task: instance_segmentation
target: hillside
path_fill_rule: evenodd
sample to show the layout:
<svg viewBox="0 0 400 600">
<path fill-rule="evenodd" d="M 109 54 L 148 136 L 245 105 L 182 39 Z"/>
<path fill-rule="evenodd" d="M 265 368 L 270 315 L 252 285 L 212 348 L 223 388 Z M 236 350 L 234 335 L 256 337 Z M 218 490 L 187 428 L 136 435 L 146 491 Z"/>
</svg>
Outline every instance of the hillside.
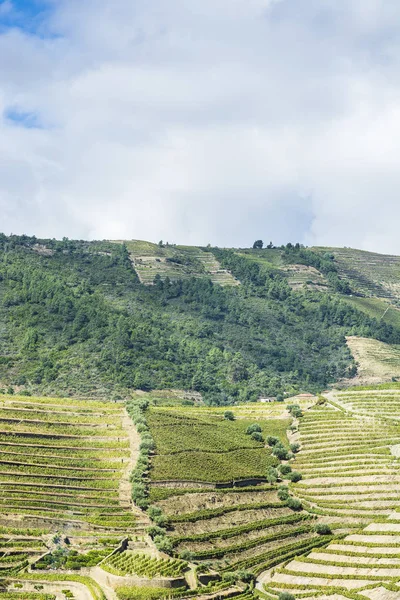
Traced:
<svg viewBox="0 0 400 600">
<path fill-rule="evenodd" d="M 387 343 L 400 343 L 396 309 L 379 319 L 379 311 L 371 311 L 351 299 L 333 258 L 298 247 L 268 250 L 228 250 L 157 245 L 144 242 L 125 243 L 41 240 L 24 236 L 0 237 L 0 381 L 4 390 L 41 394 L 123 398 L 135 389 L 190 389 L 202 393 L 209 403 L 223 404 L 256 399 L 263 394 L 282 397 L 301 391 L 320 391 L 329 384 L 355 375 L 356 367 L 346 343 L 346 335 L 368 337 Z M 310 278 L 301 287 L 298 276 L 305 274 Z"/>
<path fill-rule="evenodd" d="M 397 261 L 392 257 L 365 254 L 358 251 L 295 246 L 261 249 L 200 248 L 136 241 L 61 241 L 0 235 L 0 600 L 190 600 L 299 600 L 393 600 L 400 597 L 399 457 L 400 359 L 400 323 L 396 283 Z"/>
</svg>

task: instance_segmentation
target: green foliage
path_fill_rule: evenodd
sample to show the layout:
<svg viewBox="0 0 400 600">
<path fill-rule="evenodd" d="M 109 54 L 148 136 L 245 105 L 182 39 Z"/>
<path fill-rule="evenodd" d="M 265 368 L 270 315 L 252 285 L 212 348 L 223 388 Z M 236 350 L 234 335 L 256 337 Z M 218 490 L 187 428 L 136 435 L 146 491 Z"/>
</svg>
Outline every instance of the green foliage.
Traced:
<svg viewBox="0 0 400 600">
<path fill-rule="evenodd" d="M 187 570 L 187 565 L 186 561 L 178 559 L 158 559 L 144 553 L 140 554 L 136 554 L 126 550 L 125 552 L 117 553 L 107 559 L 106 563 L 102 563 L 102 567 L 117 575 L 129 575 L 134 574 L 139 576 L 143 576 L 151 578 L 156 576 L 171 577 L 179 577 Z"/>
<path fill-rule="evenodd" d="M 278 600 L 295 600 L 295 596 L 294 596 L 288 592 L 281 592 L 278 597 Z"/>
<path fill-rule="evenodd" d="M 320 535 L 331 535 L 332 533 L 331 529 L 329 525 L 324 523 L 317 523 L 315 527 L 315 532 L 319 534 Z"/>
<path fill-rule="evenodd" d="M 258 423 L 254 423 L 254 424 L 248 426 L 246 430 L 246 434 L 249 435 L 250 435 L 255 432 L 261 433 L 262 432 L 262 428 L 261 427 Z"/>
<path fill-rule="evenodd" d="M 288 450 L 279 442 L 273 446 L 272 454 L 278 459 L 281 460 L 289 460 L 290 456 Z"/>
<path fill-rule="evenodd" d="M 287 477 L 292 483 L 296 483 L 299 482 L 302 478 L 302 474 L 296 471 L 293 471 L 288 474 L 287 473 Z"/>
<path fill-rule="evenodd" d="M 233 421 L 235 420 L 235 417 L 233 412 L 228 410 L 224 412 L 224 417 L 226 420 Z"/>
<path fill-rule="evenodd" d="M 289 497 L 289 491 L 287 487 L 288 486 L 280 486 L 278 490 L 278 498 L 282 501 L 287 501 Z"/>
<path fill-rule="evenodd" d="M 289 497 L 287 501 L 287 505 L 291 510 L 298 511 L 302 510 L 302 505 L 301 501 L 296 498 L 292 497 Z"/>
<path fill-rule="evenodd" d="M 81 554 L 74 550 L 69 550 L 64 548 L 60 548 L 42 557 L 33 567 L 37 570 L 43 570 L 49 568 L 55 569 L 78 570 L 82 568 L 95 566 L 111 553 L 112 548 L 108 548 L 100 550 L 92 550 L 85 554 Z"/>
<path fill-rule="evenodd" d="M 279 470 L 281 474 L 285 476 L 286 475 L 290 474 L 292 471 L 292 469 L 290 465 L 286 464 L 283 464 L 279 466 Z"/>
<path fill-rule="evenodd" d="M 179 588 L 174 588 L 141 587 L 125 586 L 120 586 L 116 588 L 116 592 L 118 600 L 161 600 L 177 597 L 185 591 Z"/>
<path fill-rule="evenodd" d="M 273 446 L 277 445 L 279 443 L 279 439 L 276 437 L 272 436 L 268 436 L 266 442 L 267 440 L 267 444 L 272 447 Z"/>
<path fill-rule="evenodd" d="M 291 404 L 287 405 L 287 407 L 288 412 L 294 417 L 297 418 L 301 417 L 303 413 L 299 405 L 295 404 Z"/>
<path fill-rule="evenodd" d="M 279 475 L 279 474 L 277 469 L 273 467 L 269 467 L 268 471 L 267 472 L 267 479 L 270 484 L 273 484 L 277 482 Z"/>
<path fill-rule="evenodd" d="M 156 451 L 151 460 L 152 467 L 150 474 L 152 480 L 176 480 L 222 482 L 251 478 L 264 478 L 269 466 L 276 466 L 279 462 L 264 447 L 263 442 L 245 434 L 247 427 L 252 423 L 241 418 L 231 422 L 223 418 L 220 412 L 212 412 L 217 409 L 207 408 L 204 416 L 200 410 L 189 407 L 177 407 L 173 409 L 152 406 L 146 418 L 155 442 Z M 265 433 L 276 433 L 285 439 L 286 435 L 287 421 L 280 419 L 271 419 L 263 425 Z"/>
<path fill-rule="evenodd" d="M 262 434 L 256 431 L 254 431 L 251 435 L 251 439 L 252 439 L 258 442 L 263 442 L 264 440 Z"/>
</svg>

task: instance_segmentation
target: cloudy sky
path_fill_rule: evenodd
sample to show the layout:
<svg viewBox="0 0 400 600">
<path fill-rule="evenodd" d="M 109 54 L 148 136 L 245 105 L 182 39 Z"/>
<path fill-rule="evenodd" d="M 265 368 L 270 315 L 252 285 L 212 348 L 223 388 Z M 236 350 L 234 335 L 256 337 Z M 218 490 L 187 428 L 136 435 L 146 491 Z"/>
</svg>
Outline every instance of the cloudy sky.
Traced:
<svg viewBox="0 0 400 600">
<path fill-rule="evenodd" d="M 49 237 L 144 239 L 196 244 L 249 245 L 258 237 L 278 244 L 289 241 L 323 245 L 343 245 L 400 254 L 400 1 L 394 0 L 112 0 L 0 0 L 0 231 Z"/>
</svg>

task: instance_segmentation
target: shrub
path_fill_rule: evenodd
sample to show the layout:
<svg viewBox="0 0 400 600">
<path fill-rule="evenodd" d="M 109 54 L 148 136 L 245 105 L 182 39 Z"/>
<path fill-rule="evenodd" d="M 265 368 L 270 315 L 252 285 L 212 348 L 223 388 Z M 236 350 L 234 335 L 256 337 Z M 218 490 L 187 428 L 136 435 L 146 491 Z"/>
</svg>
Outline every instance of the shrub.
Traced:
<svg viewBox="0 0 400 600">
<path fill-rule="evenodd" d="M 232 421 L 235 420 L 235 417 L 233 412 L 229 410 L 228 410 L 224 412 L 224 419 Z"/>
<path fill-rule="evenodd" d="M 278 473 L 277 469 L 276 469 L 273 467 L 269 467 L 268 471 L 267 472 L 267 479 L 270 484 L 273 484 L 277 482 L 279 474 Z"/>
<path fill-rule="evenodd" d="M 273 436 L 268 436 L 267 439 L 267 444 L 272 447 L 279 443 L 279 439 Z"/>
<path fill-rule="evenodd" d="M 332 533 L 331 529 L 329 525 L 324 523 L 317 523 L 314 529 L 317 534 L 322 535 L 331 535 Z"/>
<path fill-rule="evenodd" d="M 295 498 L 291 497 L 289 497 L 287 501 L 287 505 L 291 510 L 298 511 L 302 510 L 302 505 L 301 501 Z"/>
<path fill-rule="evenodd" d="M 244 570 L 238 570 L 237 573 L 238 578 L 245 583 L 250 583 L 254 581 L 255 579 L 255 575 L 252 573 L 248 571 Z"/>
<path fill-rule="evenodd" d="M 289 455 L 288 451 L 284 446 L 280 444 L 276 444 L 273 448 L 272 453 L 275 456 L 280 460 L 287 460 L 289 459 Z"/>
<path fill-rule="evenodd" d="M 289 445 L 291 450 L 295 455 L 299 450 L 300 448 L 300 444 L 298 443 L 293 443 Z"/>
<path fill-rule="evenodd" d="M 288 488 L 284 487 L 281 487 L 278 491 L 278 498 L 282 501 L 287 501 L 289 497 L 289 493 Z"/>
<path fill-rule="evenodd" d="M 152 538 L 153 538 L 158 535 L 165 536 L 166 534 L 166 530 L 159 526 L 155 525 L 154 526 L 150 526 L 147 530 L 148 535 Z"/>
<path fill-rule="evenodd" d="M 292 483 L 296 483 L 301 480 L 302 480 L 302 474 L 296 471 L 293 471 L 287 475 L 287 477 Z"/>
<path fill-rule="evenodd" d="M 282 475 L 288 475 L 292 470 L 291 466 L 287 464 L 284 464 L 280 465 L 279 469 Z"/>
<path fill-rule="evenodd" d="M 288 404 L 286 408 L 291 415 L 296 418 L 303 416 L 302 410 L 301 409 L 299 405 L 295 404 Z"/>
<path fill-rule="evenodd" d="M 256 423 L 247 427 L 246 433 L 247 435 L 251 435 L 252 433 L 257 432 L 261 433 L 262 431 L 262 429 L 260 425 Z"/>
<path fill-rule="evenodd" d="M 192 560 L 193 556 L 191 552 L 187 550 L 183 550 L 179 555 L 179 558 L 188 562 Z"/>
<path fill-rule="evenodd" d="M 279 595 L 278 600 L 295 600 L 295 597 L 291 594 L 288 592 L 281 592 Z"/>
<path fill-rule="evenodd" d="M 262 434 L 256 431 L 252 433 L 251 436 L 252 439 L 259 442 L 263 442 L 264 440 Z"/>
<path fill-rule="evenodd" d="M 222 580 L 228 582 L 232 584 L 236 583 L 238 577 L 236 572 L 226 572 L 222 574 Z"/>
<path fill-rule="evenodd" d="M 171 541 L 167 536 L 161 535 L 156 535 L 153 540 L 158 550 L 167 553 L 167 554 L 171 554 L 173 549 L 173 545 Z"/>
</svg>

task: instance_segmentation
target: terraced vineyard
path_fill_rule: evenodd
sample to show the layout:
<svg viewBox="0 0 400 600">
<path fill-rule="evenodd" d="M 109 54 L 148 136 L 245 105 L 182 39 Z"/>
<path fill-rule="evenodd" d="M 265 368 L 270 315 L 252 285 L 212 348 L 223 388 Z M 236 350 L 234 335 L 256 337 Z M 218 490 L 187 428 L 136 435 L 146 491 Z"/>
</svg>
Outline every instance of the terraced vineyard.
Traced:
<svg viewBox="0 0 400 600">
<path fill-rule="evenodd" d="M 140 554 L 136 554 L 129 551 L 124 552 L 115 554 L 102 563 L 102 568 L 110 571 L 110 572 L 121 576 L 134 574 L 145 577 L 152 578 L 156 576 L 169 577 L 176 578 L 182 575 L 187 568 L 187 562 L 177 559 L 156 558 L 144 553 Z"/>
<path fill-rule="evenodd" d="M 185 481 L 223 483 L 252 478 L 264 480 L 268 466 L 277 465 L 276 459 L 264 449 L 264 443 L 253 439 L 246 434 L 246 429 L 253 421 L 243 419 L 231 421 L 225 419 L 220 410 L 186 406 L 173 408 L 151 407 L 148 417 L 148 423 L 155 441 L 157 451 L 152 460 L 151 481 Z M 288 421 L 277 420 L 267 422 L 271 435 L 276 433 L 285 438 Z"/>
<path fill-rule="evenodd" d="M 367 296 L 374 296 L 380 298 L 386 298 L 391 301 L 399 299 L 400 291 L 400 257 L 391 255 L 386 255 L 348 248 L 317 248 L 317 250 L 324 251 L 328 251 L 333 253 L 341 275 L 344 279 L 348 280 L 353 290 L 361 293 Z"/>
<path fill-rule="evenodd" d="M 0 587 L 5 578 L 19 582 L 18 586 L 24 586 L 23 598 L 29 598 L 28 592 L 35 593 L 34 586 L 59 585 L 68 590 L 73 581 L 80 594 L 91 593 L 92 597 L 103 598 L 103 593 L 93 580 L 79 580 L 79 575 L 69 577 L 61 571 L 66 568 L 79 571 L 81 567 L 95 564 L 111 552 L 120 539 L 136 529 L 136 520 L 129 497 L 124 491 L 124 480 L 128 477 L 130 461 L 130 442 L 124 424 L 126 417 L 123 405 L 113 403 L 19 396 L 0 396 Z M 58 575 L 45 575 L 41 568 L 62 569 Z M 18 597 L 15 587 L 12 597 Z M 47 556 L 37 563 L 38 557 Z M 35 567 L 35 572 L 25 571 Z"/>
<path fill-rule="evenodd" d="M 137 240 L 125 242 L 131 257 L 132 263 L 141 282 L 147 285 L 152 285 L 155 277 L 159 275 L 163 279 L 168 277 L 172 280 L 183 279 L 190 277 L 200 277 L 209 278 L 214 283 L 224 286 L 231 286 L 238 285 L 238 281 L 226 270 L 222 268 L 211 252 L 207 252 L 197 247 L 191 246 L 159 245 Z"/>
<path fill-rule="evenodd" d="M 152 460 L 150 494 L 153 509 L 158 509 L 168 529 L 167 533 L 174 555 L 189 558 L 197 564 L 200 572 L 211 568 L 220 573 L 246 571 L 256 575 L 265 569 L 301 552 L 330 541 L 315 534 L 315 517 L 305 512 L 291 509 L 277 494 L 277 486 L 266 483 L 268 468 L 280 464 L 264 441 L 256 441 L 246 434 L 246 429 L 258 419 L 264 437 L 275 436 L 288 446 L 287 431 L 291 421 L 283 405 L 276 403 L 244 405 L 233 408 L 235 420 L 227 420 L 224 416 L 226 409 L 200 406 L 186 407 L 173 407 L 151 406 L 146 418 L 156 445 L 156 453 Z"/>
<path fill-rule="evenodd" d="M 357 375 L 353 382 L 363 385 L 369 385 L 373 384 L 377 385 L 383 382 L 390 382 L 400 377 L 400 346 L 388 344 L 369 338 L 363 338 L 351 336 L 347 338 L 347 343 L 350 350 L 357 363 Z"/>
<path fill-rule="evenodd" d="M 313 550 L 285 563 L 273 571 L 265 572 L 261 578 L 272 597 L 285 590 L 305 598 L 314 597 L 321 594 L 334 597 L 357 598 L 391 598 L 387 591 L 392 590 L 394 599 L 400 597 L 400 472 L 398 460 L 400 453 L 400 432 L 397 412 L 400 405 L 399 389 L 375 391 L 361 390 L 331 393 L 327 404 L 314 407 L 305 414 L 300 423 L 300 436 L 301 448 L 296 465 L 303 475 L 303 480 L 296 485 L 296 493 L 310 513 L 318 515 L 320 520 L 329 523 L 333 531 L 342 535 L 322 550 Z"/>
</svg>

